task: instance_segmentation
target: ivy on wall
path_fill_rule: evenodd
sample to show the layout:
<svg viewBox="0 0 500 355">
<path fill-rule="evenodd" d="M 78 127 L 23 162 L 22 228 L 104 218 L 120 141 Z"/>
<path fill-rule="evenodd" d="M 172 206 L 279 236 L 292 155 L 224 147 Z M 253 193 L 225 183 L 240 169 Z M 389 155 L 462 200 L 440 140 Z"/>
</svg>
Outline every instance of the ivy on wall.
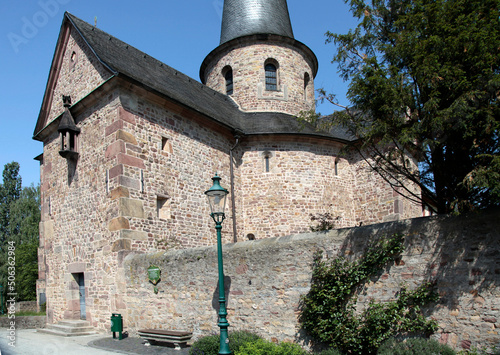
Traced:
<svg viewBox="0 0 500 355">
<path fill-rule="evenodd" d="M 377 274 L 382 268 L 395 260 L 404 250 L 404 238 L 401 234 L 380 239 L 367 248 L 366 252 L 357 261 L 350 261 L 343 257 L 331 259 L 323 256 L 322 251 L 314 254 L 311 288 L 307 295 L 301 297 L 301 311 L 299 319 L 303 328 L 314 338 L 346 353 L 357 354 L 374 354 L 382 342 L 395 335 L 408 333 L 428 336 L 437 330 L 437 323 L 433 320 L 427 320 L 421 310 L 422 306 L 438 300 L 438 296 L 434 289 L 434 284 L 427 281 L 414 290 L 402 287 L 395 300 L 381 303 L 371 301 L 366 309 L 358 315 L 355 311 L 356 292 L 369 278 Z"/>
</svg>

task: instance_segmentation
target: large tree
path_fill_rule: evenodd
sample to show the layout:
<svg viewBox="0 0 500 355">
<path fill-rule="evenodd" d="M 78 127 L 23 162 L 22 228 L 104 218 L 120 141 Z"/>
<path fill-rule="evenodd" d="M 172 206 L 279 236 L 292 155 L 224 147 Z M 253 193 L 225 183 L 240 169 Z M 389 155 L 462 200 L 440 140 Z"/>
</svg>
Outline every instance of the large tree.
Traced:
<svg viewBox="0 0 500 355">
<path fill-rule="evenodd" d="M 7 239 L 10 234 L 9 220 L 10 218 L 10 207 L 14 201 L 20 197 L 22 189 L 22 180 L 19 174 L 20 166 L 18 162 L 12 162 L 4 165 L 3 176 L 3 184 L 0 184 L 0 248 L 3 248 L 6 244 Z"/>
<path fill-rule="evenodd" d="M 17 293 L 17 300 L 36 300 L 36 280 L 38 276 L 37 250 L 38 246 L 38 227 L 40 220 L 40 190 L 38 186 L 22 187 L 22 180 L 19 171 L 20 167 L 17 161 L 4 165 L 3 178 L 3 184 L 0 184 L 0 283 L 4 288 L 4 292 Z M 8 264 L 8 244 L 15 246 L 15 288 L 11 290 L 7 288 Z"/>
<path fill-rule="evenodd" d="M 333 95 L 324 93 L 322 97 L 344 108 L 333 115 L 335 123 L 345 126 L 360 139 L 356 146 L 365 156 L 375 170 L 402 192 L 412 182 L 421 188 L 422 194 L 405 191 L 411 198 L 424 200 L 438 212 L 463 211 L 500 204 L 500 154 L 499 137 L 500 115 L 499 99 L 500 93 L 500 23 L 499 18 L 500 0 L 346 0 L 359 23 L 357 27 L 346 34 L 327 33 L 327 41 L 336 43 L 338 51 L 334 58 L 344 79 L 350 81 L 347 97 L 351 105 L 340 104 Z M 408 154 L 419 160 L 416 169 Z"/>
</svg>

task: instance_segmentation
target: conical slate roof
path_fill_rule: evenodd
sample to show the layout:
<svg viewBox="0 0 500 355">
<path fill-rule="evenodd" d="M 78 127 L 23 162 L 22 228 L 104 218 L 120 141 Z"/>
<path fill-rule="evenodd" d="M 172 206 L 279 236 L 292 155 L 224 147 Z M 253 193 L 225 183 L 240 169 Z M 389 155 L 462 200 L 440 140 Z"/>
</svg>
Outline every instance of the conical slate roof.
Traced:
<svg viewBox="0 0 500 355">
<path fill-rule="evenodd" d="M 294 38 L 291 24 L 286 0 L 224 0 L 223 14 L 220 45 L 233 39 L 249 35 L 260 34 L 274 34 Z"/>
</svg>

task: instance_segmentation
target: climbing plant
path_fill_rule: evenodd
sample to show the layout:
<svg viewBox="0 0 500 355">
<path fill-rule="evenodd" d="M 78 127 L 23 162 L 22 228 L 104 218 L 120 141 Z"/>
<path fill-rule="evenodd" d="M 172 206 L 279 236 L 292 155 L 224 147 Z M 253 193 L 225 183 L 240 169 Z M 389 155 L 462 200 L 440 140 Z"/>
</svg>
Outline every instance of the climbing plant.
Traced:
<svg viewBox="0 0 500 355">
<path fill-rule="evenodd" d="M 310 230 L 313 232 L 328 231 L 334 228 L 335 226 L 335 221 L 332 214 L 330 213 L 318 213 L 316 214 L 310 214 L 310 219 L 312 222 L 316 222 L 314 226 L 310 226 Z"/>
<path fill-rule="evenodd" d="M 403 286 L 394 301 L 379 303 L 371 301 L 364 311 L 356 313 L 356 291 L 371 277 L 377 274 L 380 270 L 404 251 L 404 238 L 401 234 L 380 239 L 367 248 L 366 252 L 355 262 L 342 257 L 331 259 L 323 256 L 322 251 L 314 254 L 311 287 L 309 292 L 301 297 L 301 311 L 299 319 L 304 329 L 314 338 L 346 353 L 357 354 L 374 354 L 383 341 L 397 334 L 406 333 L 430 335 L 438 328 L 435 321 L 425 319 L 420 307 L 439 299 L 433 284 L 427 281 L 412 291 Z"/>
</svg>

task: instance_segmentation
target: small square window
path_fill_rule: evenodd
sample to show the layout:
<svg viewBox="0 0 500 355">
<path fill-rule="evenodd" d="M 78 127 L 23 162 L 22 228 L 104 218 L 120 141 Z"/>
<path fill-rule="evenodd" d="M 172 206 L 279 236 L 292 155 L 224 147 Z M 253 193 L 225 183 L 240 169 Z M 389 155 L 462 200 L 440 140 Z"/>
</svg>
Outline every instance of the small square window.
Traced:
<svg viewBox="0 0 500 355">
<path fill-rule="evenodd" d="M 171 207 L 170 209 L 171 202 L 170 204 L 171 200 L 169 197 L 161 195 L 157 196 L 157 217 L 161 219 L 165 219 L 166 220 L 171 218 Z"/>
<path fill-rule="evenodd" d="M 165 137 L 161 137 L 160 150 L 163 152 L 168 153 L 172 153 L 172 146 L 170 142 L 169 138 Z"/>
</svg>

